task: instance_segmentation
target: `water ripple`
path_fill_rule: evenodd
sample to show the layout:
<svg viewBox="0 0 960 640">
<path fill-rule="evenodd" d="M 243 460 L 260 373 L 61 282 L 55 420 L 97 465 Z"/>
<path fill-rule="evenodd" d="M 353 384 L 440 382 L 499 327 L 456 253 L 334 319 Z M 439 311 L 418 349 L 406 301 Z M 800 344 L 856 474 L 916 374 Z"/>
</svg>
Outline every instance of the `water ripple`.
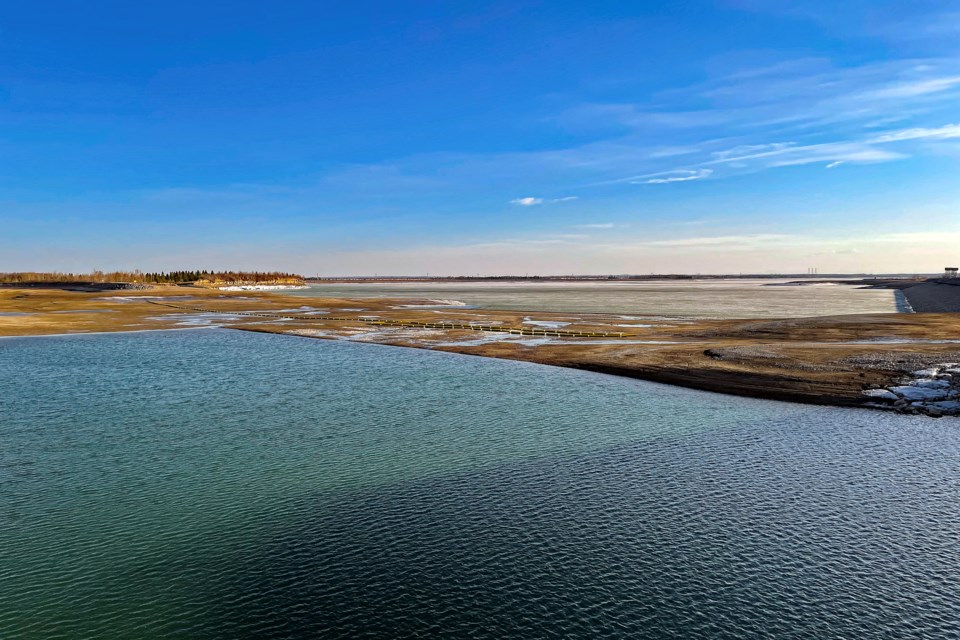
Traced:
<svg viewBox="0 0 960 640">
<path fill-rule="evenodd" d="M 235 638 L 511 637 L 942 638 L 960 635 L 960 433 L 950 422 L 732 398 L 587 373 L 420 351 L 219 331 L 13 340 L 0 345 L 0 638 L 152 637 Z"/>
</svg>

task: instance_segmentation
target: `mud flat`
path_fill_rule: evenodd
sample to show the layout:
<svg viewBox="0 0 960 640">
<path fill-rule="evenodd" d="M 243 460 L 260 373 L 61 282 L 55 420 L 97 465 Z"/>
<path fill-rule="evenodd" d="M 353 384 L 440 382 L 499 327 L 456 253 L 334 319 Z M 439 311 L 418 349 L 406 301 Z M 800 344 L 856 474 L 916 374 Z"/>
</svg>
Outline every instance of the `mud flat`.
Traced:
<svg viewBox="0 0 960 640">
<path fill-rule="evenodd" d="M 837 406 L 854 406 L 933 415 L 960 414 L 960 385 L 953 382 L 955 363 L 960 363 L 960 314 L 940 313 L 854 315 L 774 320 L 696 320 L 661 317 L 631 317 L 628 323 L 621 315 L 517 312 L 470 309 L 449 301 L 311 298 L 256 291 L 228 292 L 200 288 L 160 287 L 145 291 L 74 292 L 49 289 L 0 289 L 0 336 L 17 336 L 214 327 L 439 350 L 583 369 L 738 395 Z M 914 386 L 913 379 L 939 390 L 924 400 L 923 393 L 896 388 Z M 930 382 L 915 373 L 927 369 L 936 370 Z"/>
</svg>

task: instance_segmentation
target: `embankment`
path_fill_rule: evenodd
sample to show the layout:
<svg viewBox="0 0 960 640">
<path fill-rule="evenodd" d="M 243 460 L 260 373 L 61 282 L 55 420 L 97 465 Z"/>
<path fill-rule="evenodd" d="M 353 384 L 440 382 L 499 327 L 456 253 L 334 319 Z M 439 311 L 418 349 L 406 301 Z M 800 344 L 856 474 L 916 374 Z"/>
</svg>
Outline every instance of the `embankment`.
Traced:
<svg viewBox="0 0 960 640">
<path fill-rule="evenodd" d="M 922 313 L 955 313 L 960 312 L 960 285 L 950 285 L 937 282 L 926 282 L 916 285 L 901 290 L 903 294 L 909 302 L 915 312 Z"/>
</svg>

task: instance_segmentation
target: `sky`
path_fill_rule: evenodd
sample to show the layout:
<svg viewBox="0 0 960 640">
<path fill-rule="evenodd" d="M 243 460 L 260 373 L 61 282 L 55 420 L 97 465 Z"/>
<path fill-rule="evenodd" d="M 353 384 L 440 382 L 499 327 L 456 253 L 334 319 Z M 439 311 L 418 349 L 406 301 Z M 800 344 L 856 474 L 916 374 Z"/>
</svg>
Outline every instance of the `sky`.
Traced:
<svg viewBox="0 0 960 640">
<path fill-rule="evenodd" d="M 0 4 L 0 270 L 277 269 L 312 275 L 435 275 L 689 273 L 846 273 L 936 272 L 960 262 L 960 9 L 956 2 L 859 0 L 577 1 L 417 1 L 51 2 L 39 0 Z"/>
</svg>

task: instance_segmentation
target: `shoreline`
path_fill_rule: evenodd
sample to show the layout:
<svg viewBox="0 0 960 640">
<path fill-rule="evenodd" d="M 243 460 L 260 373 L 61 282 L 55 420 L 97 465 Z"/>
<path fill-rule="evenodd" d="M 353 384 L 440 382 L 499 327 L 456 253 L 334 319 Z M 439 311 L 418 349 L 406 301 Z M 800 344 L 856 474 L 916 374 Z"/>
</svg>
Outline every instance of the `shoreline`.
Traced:
<svg viewBox="0 0 960 640">
<path fill-rule="evenodd" d="M 286 333 L 251 327 L 225 327 L 232 330 L 313 340 L 321 340 L 351 344 L 424 350 L 452 355 L 498 359 L 550 367 L 572 369 L 678 387 L 711 393 L 780 402 L 841 408 L 871 408 L 858 398 L 845 399 L 834 396 L 822 396 L 818 398 L 777 391 L 758 385 L 756 393 L 747 392 L 741 384 L 729 385 L 706 375 L 699 379 L 692 376 L 622 367 L 585 364 L 563 364 L 519 357 L 511 357 L 448 349 L 425 348 L 421 346 L 380 342 L 365 342 L 350 340 L 334 336 L 309 335 L 294 333 Z M 758 381 L 768 382 L 768 379 L 758 376 Z"/>
<path fill-rule="evenodd" d="M 778 319 L 675 319 L 652 316 L 637 319 L 627 329 L 617 314 L 499 311 L 448 306 L 417 307 L 418 300 L 311 298 L 268 292 L 236 292 L 171 287 L 109 295 L 38 289 L 0 289 L 0 336 L 78 335 L 223 327 L 247 331 L 408 347 L 553 365 L 732 395 L 819 405 L 896 410 L 905 413 L 952 414 L 954 397 L 960 398 L 960 372 L 954 385 L 950 366 L 960 362 L 960 314 L 897 313 Z M 936 380 L 912 374 L 936 367 Z"/>
<path fill-rule="evenodd" d="M 0 340 L 32 339 L 37 338 L 78 337 L 102 335 L 150 333 L 159 332 L 173 332 L 197 330 L 208 330 L 225 328 L 220 326 L 197 326 L 195 327 L 180 327 L 156 329 L 147 329 L 107 331 L 98 331 L 67 333 L 52 333 L 36 334 L 14 335 L 0 335 Z"/>
<path fill-rule="evenodd" d="M 41 338 L 78 338 L 93 336 L 150 333 L 167 333 L 200 330 L 228 330 L 277 336 L 281 338 L 298 338 L 308 340 L 320 340 L 364 346 L 422 350 L 456 356 L 491 358 L 547 367 L 565 368 L 671 386 L 676 386 L 698 391 L 756 399 L 809 405 L 859 409 L 869 408 L 858 402 L 833 402 L 828 399 L 820 401 L 798 396 L 773 392 L 753 394 L 731 390 L 723 385 L 713 385 L 695 381 L 687 377 L 653 373 L 648 374 L 636 369 L 600 366 L 555 364 L 520 358 L 506 358 L 476 353 L 443 349 L 428 349 L 413 345 L 355 341 L 333 336 L 319 336 L 277 332 L 256 328 L 242 327 L 200 326 L 156 329 L 45 334 L 33 334 L 10 336 L 0 336 L 0 340 L 27 340 Z"/>
</svg>

